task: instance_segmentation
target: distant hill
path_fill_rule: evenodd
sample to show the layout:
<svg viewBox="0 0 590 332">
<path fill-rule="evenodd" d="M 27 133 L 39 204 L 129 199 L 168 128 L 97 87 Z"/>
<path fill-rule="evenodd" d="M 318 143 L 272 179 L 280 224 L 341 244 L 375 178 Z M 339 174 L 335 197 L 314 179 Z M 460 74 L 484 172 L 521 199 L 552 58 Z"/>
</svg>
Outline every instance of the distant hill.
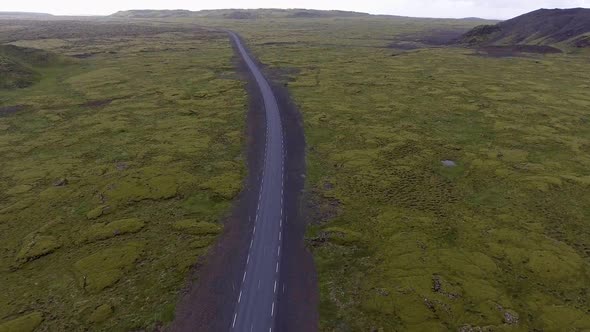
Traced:
<svg viewBox="0 0 590 332">
<path fill-rule="evenodd" d="M 312 18 L 335 17 L 354 17 L 369 16 L 369 14 L 356 12 L 342 11 L 332 10 L 328 11 L 301 9 L 221 9 L 219 10 L 204 10 L 200 11 L 178 10 L 136 10 L 120 11 L 111 15 L 111 17 L 122 18 L 173 18 L 196 17 L 220 18 L 227 19 L 249 19 L 272 18 Z"/>
<path fill-rule="evenodd" d="M 0 19 L 37 19 L 50 18 L 54 17 L 53 15 L 45 13 L 41 13 L 19 12 L 4 12 L 0 11 Z"/>
<path fill-rule="evenodd" d="M 590 9 L 575 8 L 573 9 L 542 9 L 493 25 L 485 25 L 479 26 L 464 34 L 460 41 L 471 45 L 492 46 L 525 45 L 569 47 L 590 47 Z"/>
</svg>

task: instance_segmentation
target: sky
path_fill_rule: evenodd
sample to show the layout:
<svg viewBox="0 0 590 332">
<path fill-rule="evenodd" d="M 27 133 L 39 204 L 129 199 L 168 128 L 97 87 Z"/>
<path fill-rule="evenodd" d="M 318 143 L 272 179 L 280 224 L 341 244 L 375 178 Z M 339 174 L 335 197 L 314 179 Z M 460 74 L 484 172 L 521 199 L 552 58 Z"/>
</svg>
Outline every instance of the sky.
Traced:
<svg viewBox="0 0 590 332">
<path fill-rule="evenodd" d="M 590 0 L 210 0 L 206 1 L 200 0 L 107 0 L 91 1 L 69 0 L 0 0 L 0 11 L 15 11 L 40 12 L 61 15 L 107 15 L 120 10 L 137 9 L 187 9 L 191 10 L 233 8 L 296 8 L 319 9 L 333 9 L 366 12 L 373 14 L 385 14 L 420 17 L 446 17 L 451 18 L 474 17 L 504 19 L 511 18 L 539 8 L 555 8 L 590 7 Z"/>
</svg>

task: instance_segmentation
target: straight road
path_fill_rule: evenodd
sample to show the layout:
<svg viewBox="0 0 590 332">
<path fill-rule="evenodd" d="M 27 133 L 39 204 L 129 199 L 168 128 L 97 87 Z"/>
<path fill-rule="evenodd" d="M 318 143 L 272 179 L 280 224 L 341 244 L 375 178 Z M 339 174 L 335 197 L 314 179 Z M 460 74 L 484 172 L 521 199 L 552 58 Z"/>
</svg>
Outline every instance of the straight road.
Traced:
<svg viewBox="0 0 590 332">
<path fill-rule="evenodd" d="M 232 32 L 228 32 L 235 43 L 241 56 L 255 79 L 263 98 L 265 110 L 266 124 L 266 133 L 265 152 L 255 221 L 241 285 L 237 299 L 231 327 L 232 331 L 272 331 L 274 327 L 277 308 L 277 295 L 280 289 L 279 280 L 281 250 L 283 226 L 284 150 L 282 125 L 276 98 L 268 82 L 246 51 L 237 35 Z"/>
</svg>

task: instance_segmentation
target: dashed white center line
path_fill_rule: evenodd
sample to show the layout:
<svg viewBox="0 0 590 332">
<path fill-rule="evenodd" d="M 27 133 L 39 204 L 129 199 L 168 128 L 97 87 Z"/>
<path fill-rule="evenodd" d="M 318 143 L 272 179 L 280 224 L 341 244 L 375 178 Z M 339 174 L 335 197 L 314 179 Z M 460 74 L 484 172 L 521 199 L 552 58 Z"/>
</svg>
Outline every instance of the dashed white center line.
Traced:
<svg viewBox="0 0 590 332">
<path fill-rule="evenodd" d="M 247 271 L 244 271 L 243 280 L 242 282 L 244 282 L 244 281 L 246 277 Z"/>
<path fill-rule="evenodd" d="M 276 293 L 277 282 L 275 279 L 274 286 L 274 292 Z"/>
<path fill-rule="evenodd" d="M 237 316 L 237 313 L 235 313 L 234 316 L 232 325 L 232 329 L 235 325 L 236 320 Z"/>
<path fill-rule="evenodd" d="M 242 291 L 240 290 L 239 298 L 238 299 L 238 303 L 240 303 L 242 294 Z"/>
<path fill-rule="evenodd" d="M 274 308 L 275 304 L 273 300 L 271 312 L 271 316 L 274 316 Z"/>
</svg>

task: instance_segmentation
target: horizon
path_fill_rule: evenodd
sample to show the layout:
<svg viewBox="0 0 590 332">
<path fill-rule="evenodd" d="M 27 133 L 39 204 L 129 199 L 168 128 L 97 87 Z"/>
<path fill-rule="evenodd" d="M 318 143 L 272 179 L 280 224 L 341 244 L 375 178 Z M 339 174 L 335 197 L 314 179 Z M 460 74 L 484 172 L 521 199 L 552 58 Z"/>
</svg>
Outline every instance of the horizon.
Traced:
<svg viewBox="0 0 590 332">
<path fill-rule="evenodd" d="M 501 0 L 492 2 L 487 0 L 399 0 L 395 1 L 374 0 L 361 3 L 351 0 L 345 0 L 337 2 L 333 0 L 241 0 L 237 1 L 225 0 L 218 0 L 214 5 L 194 3 L 190 0 L 149 0 L 145 1 L 135 0 L 124 1 L 121 5 L 120 1 L 108 0 L 95 4 L 80 3 L 72 0 L 56 0 L 50 3 L 39 0 L 25 0 L 20 2 L 3 5 L 0 12 L 46 13 L 58 16 L 107 16 L 120 11 L 135 10 L 187 10 L 192 11 L 234 9 L 239 10 L 272 9 L 297 9 L 350 11 L 375 15 L 386 15 L 425 18 L 447 18 L 451 19 L 476 18 L 498 20 L 506 20 L 542 8 L 552 9 L 581 8 L 590 8 L 590 0 L 544 0 L 540 1 L 530 0 Z"/>
<path fill-rule="evenodd" d="M 455 20 L 468 19 L 495 20 L 500 21 L 510 19 L 530 12 L 539 10 L 568 9 L 590 9 L 590 8 L 580 7 L 556 8 L 546 8 L 540 7 L 527 12 L 523 12 L 512 17 L 504 18 L 483 17 L 477 16 L 454 17 L 412 16 L 392 14 L 388 14 L 372 13 L 360 11 L 337 9 L 324 9 L 302 8 L 297 7 L 289 8 L 262 7 L 258 8 L 247 8 L 230 7 L 224 8 L 204 9 L 194 10 L 183 8 L 163 8 L 159 9 L 151 8 L 139 8 L 118 10 L 114 12 L 106 14 L 56 14 L 47 12 L 33 11 L 0 11 L 0 13 L 30 14 L 47 15 L 58 17 L 106 17 L 120 12 L 133 11 L 180 11 L 199 12 L 206 11 L 229 10 L 244 11 L 267 10 L 303 10 L 326 11 L 335 11 L 365 14 L 373 16 L 392 16 L 412 18 L 435 19 L 457 19 Z"/>
</svg>

